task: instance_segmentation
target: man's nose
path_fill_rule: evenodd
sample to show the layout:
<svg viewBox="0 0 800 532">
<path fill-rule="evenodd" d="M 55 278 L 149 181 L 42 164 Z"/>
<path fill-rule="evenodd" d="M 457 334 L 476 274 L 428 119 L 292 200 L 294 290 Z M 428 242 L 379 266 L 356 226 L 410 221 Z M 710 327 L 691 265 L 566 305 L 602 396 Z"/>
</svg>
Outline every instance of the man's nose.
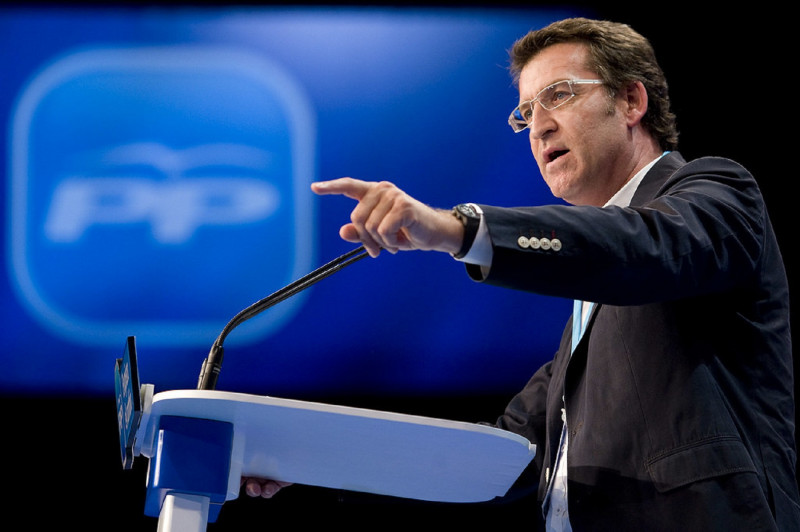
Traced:
<svg viewBox="0 0 800 532">
<path fill-rule="evenodd" d="M 531 110 L 532 116 L 532 121 L 529 130 L 531 139 L 541 139 L 556 128 L 556 124 L 554 120 L 551 112 L 545 109 L 538 102 L 533 105 Z"/>
</svg>

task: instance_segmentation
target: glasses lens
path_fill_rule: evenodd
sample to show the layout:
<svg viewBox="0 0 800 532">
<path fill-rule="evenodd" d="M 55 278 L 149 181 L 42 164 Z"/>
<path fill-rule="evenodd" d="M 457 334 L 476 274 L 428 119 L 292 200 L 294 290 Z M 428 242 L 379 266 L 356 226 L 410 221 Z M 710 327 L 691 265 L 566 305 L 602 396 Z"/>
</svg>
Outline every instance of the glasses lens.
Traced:
<svg viewBox="0 0 800 532">
<path fill-rule="evenodd" d="M 530 102 L 525 102 L 513 110 L 509 118 L 509 124 L 515 132 L 520 132 L 529 126 L 532 117 L 531 108 L 532 107 Z"/>
<path fill-rule="evenodd" d="M 548 110 L 552 110 L 563 104 L 574 96 L 571 85 L 568 81 L 561 81 L 545 88 L 536 96 L 542 107 Z"/>
</svg>

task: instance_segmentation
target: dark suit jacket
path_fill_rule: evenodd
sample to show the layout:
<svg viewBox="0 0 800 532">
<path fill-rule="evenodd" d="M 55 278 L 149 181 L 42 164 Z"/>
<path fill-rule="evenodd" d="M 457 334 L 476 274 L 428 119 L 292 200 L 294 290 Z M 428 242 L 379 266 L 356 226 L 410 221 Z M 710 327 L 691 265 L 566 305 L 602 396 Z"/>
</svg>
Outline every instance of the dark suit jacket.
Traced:
<svg viewBox="0 0 800 532">
<path fill-rule="evenodd" d="M 555 359 L 541 368 L 511 402 L 497 424 L 525 436 L 538 446 L 535 464 L 540 477 L 539 496 L 542 500 L 562 429 L 561 410 L 565 404 L 569 431 L 568 500 L 572 529 L 625 531 L 800 530 L 800 502 L 795 474 L 794 405 L 787 280 L 778 246 L 758 187 L 748 172 L 733 161 L 707 157 L 687 164 L 677 152 L 662 158 L 644 177 L 629 208 L 562 206 L 505 209 L 482 206 L 494 249 L 493 263 L 485 280 L 477 267 L 467 266 L 471 276 L 489 283 L 550 295 L 596 302 L 588 330 L 575 352 L 571 355 L 571 327 L 568 323 Z M 522 248 L 517 241 L 520 236 L 558 238 L 561 249 Z"/>
</svg>

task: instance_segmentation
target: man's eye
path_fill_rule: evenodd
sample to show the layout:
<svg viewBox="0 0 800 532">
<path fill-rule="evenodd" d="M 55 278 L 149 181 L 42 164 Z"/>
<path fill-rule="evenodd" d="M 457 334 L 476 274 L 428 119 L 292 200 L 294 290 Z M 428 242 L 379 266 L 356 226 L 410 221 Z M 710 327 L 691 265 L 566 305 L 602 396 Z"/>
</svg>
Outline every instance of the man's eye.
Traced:
<svg viewBox="0 0 800 532">
<path fill-rule="evenodd" d="M 554 90 L 547 94 L 547 100 L 546 98 L 547 107 L 551 109 L 563 103 L 571 98 L 572 94 L 569 90 Z"/>
<path fill-rule="evenodd" d="M 571 94 L 567 91 L 556 91 L 552 96 L 552 101 L 555 102 L 559 102 L 569 98 Z"/>
</svg>

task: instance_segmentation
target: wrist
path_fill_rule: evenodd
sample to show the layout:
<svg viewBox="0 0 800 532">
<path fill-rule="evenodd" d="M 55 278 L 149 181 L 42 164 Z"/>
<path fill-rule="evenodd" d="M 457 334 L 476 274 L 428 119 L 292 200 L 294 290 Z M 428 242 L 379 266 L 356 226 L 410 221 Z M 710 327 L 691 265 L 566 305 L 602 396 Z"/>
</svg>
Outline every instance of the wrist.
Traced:
<svg viewBox="0 0 800 532">
<path fill-rule="evenodd" d="M 456 252 L 452 253 L 454 258 L 461 259 L 468 253 L 474 242 L 479 229 L 481 216 L 478 210 L 472 204 L 461 204 L 454 207 L 451 212 L 454 217 L 459 221 L 463 229 L 462 236 L 459 248 Z"/>
</svg>

